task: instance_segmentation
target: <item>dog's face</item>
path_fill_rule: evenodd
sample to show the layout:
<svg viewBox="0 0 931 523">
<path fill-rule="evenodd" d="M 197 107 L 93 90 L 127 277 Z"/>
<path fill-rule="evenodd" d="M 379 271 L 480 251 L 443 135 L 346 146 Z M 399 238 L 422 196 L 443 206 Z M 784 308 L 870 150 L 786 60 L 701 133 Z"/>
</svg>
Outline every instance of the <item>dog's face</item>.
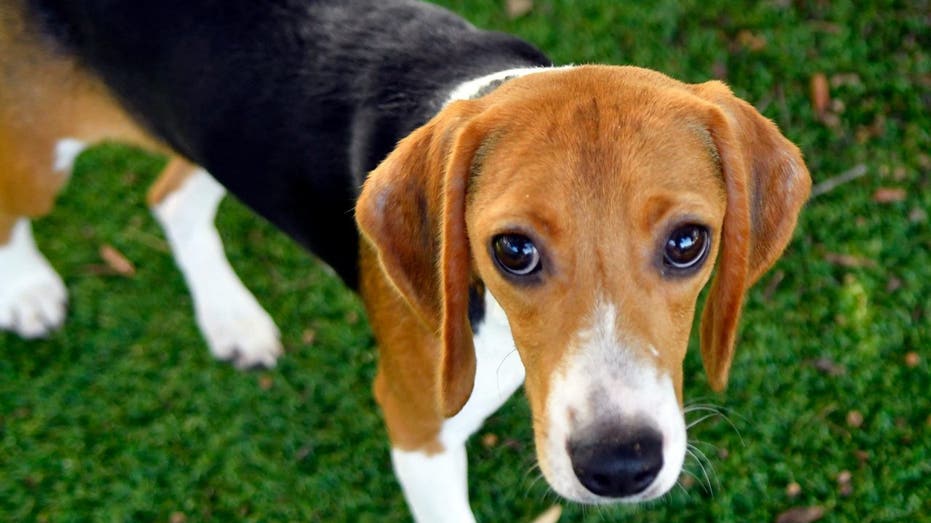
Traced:
<svg viewBox="0 0 931 523">
<path fill-rule="evenodd" d="M 440 332 L 444 348 L 439 373 L 440 408 L 451 416 L 468 399 L 475 364 L 465 311 L 468 282 L 479 278 L 505 312 L 524 367 L 540 466 L 555 491 L 568 498 L 588 503 L 647 500 L 662 495 L 676 482 L 685 456 L 686 432 L 682 414 L 682 366 L 698 295 L 718 266 L 703 318 L 702 352 L 713 388 L 723 388 L 731 361 L 734 333 L 744 292 L 777 257 L 787 243 L 810 183 L 799 153 L 772 125 L 720 84 L 685 85 L 654 72 L 622 67 L 584 67 L 529 75 L 511 81 L 482 99 L 452 105 L 401 145 L 369 179 L 357 208 L 360 226 L 378 252 L 384 270 L 420 317 Z M 433 249 L 439 254 L 420 266 L 416 255 Z M 398 216 L 404 197 L 418 202 Z M 395 208 L 394 224 L 388 223 L 388 208 Z M 410 230 L 416 222 L 428 222 L 421 230 Z"/>
<path fill-rule="evenodd" d="M 712 273 L 726 208 L 726 190 L 710 137 L 687 107 L 674 107 L 638 89 L 612 89 L 595 84 L 589 96 L 527 99 L 513 106 L 496 138 L 484 145 L 473 171 L 466 202 L 466 224 L 476 273 L 508 315 L 514 340 L 527 371 L 526 390 L 532 406 L 539 463 L 556 492 L 574 500 L 592 502 L 607 498 L 649 499 L 663 493 L 676 482 L 685 452 L 685 429 L 681 412 L 682 367 L 697 296 Z M 537 124 L 545 114 L 545 126 Z"/>
</svg>

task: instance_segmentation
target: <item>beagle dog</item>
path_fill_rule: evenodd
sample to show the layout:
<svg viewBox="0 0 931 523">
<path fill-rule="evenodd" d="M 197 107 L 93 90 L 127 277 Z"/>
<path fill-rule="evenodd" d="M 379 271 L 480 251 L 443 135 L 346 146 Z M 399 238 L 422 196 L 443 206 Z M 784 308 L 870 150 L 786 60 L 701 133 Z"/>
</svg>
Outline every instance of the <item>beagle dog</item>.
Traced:
<svg viewBox="0 0 931 523">
<path fill-rule="evenodd" d="M 686 451 L 681 369 L 698 294 L 711 279 L 701 323 L 701 353 L 713 390 L 726 385 L 744 293 L 778 258 L 790 239 L 811 181 L 799 151 L 765 118 L 718 81 L 689 85 L 647 69 L 613 66 L 553 67 L 542 53 L 515 37 L 479 30 L 444 9 L 410 0 L 131 1 L 127 0 L 0 0 L 0 326 L 28 337 L 43 335 L 64 320 L 65 287 L 33 242 L 28 220 L 48 212 L 79 151 L 102 138 L 124 140 L 163 151 L 172 158 L 148 197 L 193 295 L 197 320 L 213 353 L 240 366 L 272 365 L 281 351 L 277 328 L 230 268 L 212 222 L 217 205 L 227 190 L 321 258 L 363 297 L 381 353 L 374 388 L 390 436 L 394 469 L 417 522 L 474 521 L 467 494 L 465 440 L 523 383 L 530 401 L 539 467 L 556 493 L 581 503 L 636 502 L 660 497 L 677 482 Z"/>
</svg>

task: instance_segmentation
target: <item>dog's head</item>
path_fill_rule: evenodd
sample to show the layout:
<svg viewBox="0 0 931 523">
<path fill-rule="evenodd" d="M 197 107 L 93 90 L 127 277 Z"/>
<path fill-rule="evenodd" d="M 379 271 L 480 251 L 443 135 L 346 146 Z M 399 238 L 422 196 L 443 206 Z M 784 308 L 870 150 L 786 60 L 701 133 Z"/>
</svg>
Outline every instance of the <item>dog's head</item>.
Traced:
<svg viewBox="0 0 931 523">
<path fill-rule="evenodd" d="M 582 502 L 637 501 L 661 496 L 677 481 L 687 441 L 682 412 L 682 367 L 697 297 L 716 269 L 702 317 L 701 351 L 712 388 L 724 388 L 733 356 L 736 329 L 745 292 L 786 247 L 811 183 L 800 153 L 771 123 L 719 82 L 688 85 L 640 68 L 588 66 L 537 73 L 514 79 L 483 98 L 452 103 L 398 146 L 366 182 L 356 211 L 360 229 L 377 252 L 383 269 L 421 321 L 440 334 L 443 349 L 437 373 L 438 407 L 449 417 L 463 406 L 473 387 L 475 359 L 467 311 L 470 282 L 479 279 L 504 310 L 526 373 L 526 390 L 532 407 L 538 460 L 548 481 L 562 496 Z"/>
</svg>

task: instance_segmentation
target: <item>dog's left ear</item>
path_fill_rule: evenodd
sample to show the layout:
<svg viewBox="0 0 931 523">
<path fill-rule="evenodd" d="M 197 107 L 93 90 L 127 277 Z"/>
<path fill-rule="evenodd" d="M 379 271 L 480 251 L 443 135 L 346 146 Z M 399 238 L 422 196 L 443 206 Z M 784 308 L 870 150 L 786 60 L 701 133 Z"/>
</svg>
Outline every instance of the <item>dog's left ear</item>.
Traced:
<svg viewBox="0 0 931 523">
<path fill-rule="evenodd" d="M 799 149 L 782 135 L 774 123 L 764 117 L 750 105 L 734 96 L 726 85 L 715 81 L 693 86 L 695 93 L 717 106 L 710 116 L 709 130 L 718 154 L 726 188 L 727 199 L 718 266 L 703 312 L 701 328 L 701 352 L 711 388 L 720 392 L 726 385 L 733 357 L 738 322 L 745 293 L 778 258 L 790 240 L 801 208 L 808 198 L 811 180 Z"/>
<path fill-rule="evenodd" d="M 439 335 L 438 362 L 437 404 L 443 414 L 450 417 L 460 410 L 472 393 L 476 363 L 468 310 L 471 259 L 465 223 L 465 206 L 468 181 L 474 157 L 486 134 L 473 122 L 483 106 L 481 100 L 453 102 L 426 124 L 401 141 L 395 149 L 368 177 L 356 205 L 356 220 L 365 239 L 376 251 L 381 268 L 412 311 L 430 331 Z"/>
</svg>

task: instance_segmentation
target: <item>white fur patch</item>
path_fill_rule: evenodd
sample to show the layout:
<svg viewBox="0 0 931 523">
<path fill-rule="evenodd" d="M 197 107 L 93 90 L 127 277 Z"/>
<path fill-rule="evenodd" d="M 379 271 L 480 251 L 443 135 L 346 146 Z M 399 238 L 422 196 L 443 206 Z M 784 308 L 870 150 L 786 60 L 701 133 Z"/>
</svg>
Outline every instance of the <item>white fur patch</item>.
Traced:
<svg viewBox="0 0 931 523">
<path fill-rule="evenodd" d="M 460 444 L 437 454 L 430 456 L 418 451 L 408 452 L 392 448 L 391 456 L 394 469 L 416 523 L 475 523 L 469 504 L 467 482 L 467 458 L 464 445 Z"/>
<path fill-rule="evenodd" d="M 467 461 L 465 442 L 481 425 L 486 418 L 500 407 L 516 390 L 524 380 L 524 367 L 515 348 L 508 321 L 503 310 L 487 290 L 485 296 L 485 316 L 474 339 L 477 362 L 475 383 L 472 394 L 460 412 L 444 422 L 439 438 L 445 450 L 430 456 L 418 451 L 410 452 L 393 449 L 392 456 L 395 472 L 416 521 L 420 523 L 467 523 L 475 521 L 469 505 L 467 482 Z"/>
<path fill-rule="evenodd" d="M 86 142 L 71 138 L 64 138 L 57 141 L 55 145 L 53 167 L 55 171 L 63 173 L 70 174 L 73 168 L 76 159 L 87 147 Z"/>
<path fill-rule="evenodd" d="M 42 254 L 38 251 L 33 238 L 29 221 L 24 218 L 15 223 L 10 241 L 5 245 L 0 246 L 0 329 L 12 331 L 25 338 L 36 338 L 45 336 L 62 325 L 66 316 L 67 292 L 62 280 Z"/>
<path fill-rule="evenodd" d="M 237 276 L 226 258 L 220 237 L 213 223 L 217 208 L 226 191 L 204 169 L 199 169 L 152 210 L 164 229 L 176 261 L 183 274 L 192 295 L 197 323 L 213 355 L 219 359 L 232 361 L 239 369 L 257 366 L 272 367 L 282 352 L 278 329 L 271 318 Z"/>
<path fill-rule="evenodd" d="M 464 82 L 451 91 L 446 103 L 450 103 L 457 100 L 464 100 L 472 98 L 483 88 L 494 82 L 510 77 L 519 77 L 541 72 L 570 68 L 575 67 L 569 64 L 568 66 L 552 67 L 542 67 L 516 68 L 497 72 L 481 77 Z"/>
<path fill-rule="evenodd" d="M 667 492 L 678 480 L 686 449 L 686 429 L 671 378 L 658 372 L 654 364 L 628 347 L 637 340 L 626 339 L 622 328 L 618 329 L 616 308 L 613 304 L 601 302 L 595 308 L 589 327 L 576 335 L 566 367 L 553 376 L 545 415 L 548 423 L 545 453 L 546 461 L 539 465 L 553 488 L 564 497 L 584 503 L 637 502 L 656 498 Z M 576 477 L 566 445 L 575 430 L 604 423 L 618 423 L 624 420 L 641 420 L 649 423 L 663 435 L 663 466 L 657 477 L 643 492 L 621 499 L 603 498 L 588 491 Z"/>
</svg>

